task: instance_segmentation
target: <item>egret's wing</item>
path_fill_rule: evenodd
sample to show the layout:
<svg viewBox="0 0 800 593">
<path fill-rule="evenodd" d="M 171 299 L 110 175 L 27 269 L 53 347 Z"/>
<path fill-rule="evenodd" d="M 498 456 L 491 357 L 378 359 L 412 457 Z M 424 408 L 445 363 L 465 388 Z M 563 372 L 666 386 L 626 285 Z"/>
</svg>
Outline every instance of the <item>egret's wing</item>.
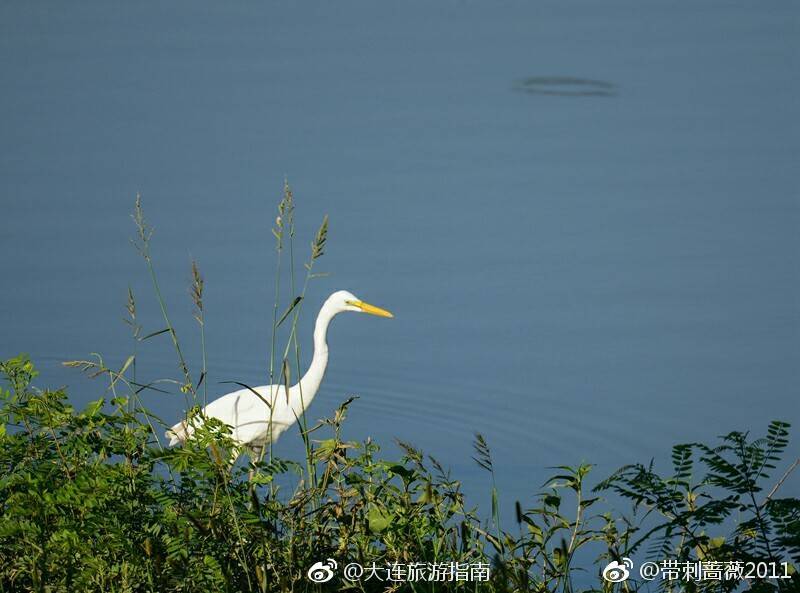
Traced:
<svg viewBox="0 0 800 593">
<path fill-rule="evenodd" d="M 188 426 L 185 420 L 183 420 L 176 424 L 166 431 L 165 435 L 169 440 L 168 446 L 173 446 L 179 443 L 183 443 L 191 434 L 191 427 Z"/>
<path fill-rule="evenodd" d="M 270 419 L 274 428 L 273 433 L 273 438 L 292 424 L 286 417 L 287 405 L 283 386 L 268 385 L 249 389 L 243 389 L 225 395 L 207 405 L 204 411 L 207 416 L 216 418 L 233 428 L 233 438 L 242 443 L 250 443 L 266 440 L 270 431 Z"/>
</svg>

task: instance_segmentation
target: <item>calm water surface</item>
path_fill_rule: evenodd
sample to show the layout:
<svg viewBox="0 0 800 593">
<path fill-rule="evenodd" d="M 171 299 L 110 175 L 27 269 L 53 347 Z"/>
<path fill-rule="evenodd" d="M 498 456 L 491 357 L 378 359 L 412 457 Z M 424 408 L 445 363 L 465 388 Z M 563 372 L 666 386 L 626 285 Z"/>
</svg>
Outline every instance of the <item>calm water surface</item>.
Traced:
<svg viewBox="0 0 800 593">
<path fill-rule="evenodd" d="M 345 432 L 353 439 L 406 440 L 435 455 L 478 494 L 488 484 L 470 459 L 473 432 L 484 433 L 494 452 L 503 499 L 530 498 L 554 464 L 595 461 L 602 476 L 623 463 L 668 457 L 668 446 L 737 429 L 762 430 L 771 418 L 799 421 L 800 185 L 797 166 L 800 149 L 800 10 L 795 2 L 738 2 L 648 6 L 635 2 L 463 2 L 379 4 L 367 2 L 131 5 L 4 2 L 0 8 L 2 271 L 0 294 L 0 356 L 27 350 L 43 370 L 40 384 L 67 384 L 78 403 L 99 397 L 103 387 L 59 366 L 60 361 L 99 352 L 118 365 L 132 350 L 123 317 L 127 286 L 133 286 L 147 332 L 162 328 L 143 265 L 129 243 L 134 195 L 141 191 L 154 236 L 157 269 L 179 333 L 195 366 L 200 345 L 187 291 L 190 258 L 197 258 L 205 275 L 210 396 L 231 390 L 220 381 L 264 382 L 274 284 L 271 228 L 285 175 L 294 187 L 299 217 L 298 260 L 323 214 L 330 214 L 330 243 L 319 269 L 332 275 L 312 281 L 301 336 L 309 344 L 313 315 L 327 294 L 342 287 L 395 312 L 396 320 L 342 316 L 332 326 L 330 372 L 310 416 L 327 416 L 347 395 L 358 394 Z M 168 339 L 150 341 L 139 365 L 140 377 L 150 379 L 177 374 Z M 181 415 L 183 397 L 149 394 L 146 402 L 166 419 Z M 296 430 L 279 442 L 278 454 L 292 456 L 301 451 Z"/>
</svg>

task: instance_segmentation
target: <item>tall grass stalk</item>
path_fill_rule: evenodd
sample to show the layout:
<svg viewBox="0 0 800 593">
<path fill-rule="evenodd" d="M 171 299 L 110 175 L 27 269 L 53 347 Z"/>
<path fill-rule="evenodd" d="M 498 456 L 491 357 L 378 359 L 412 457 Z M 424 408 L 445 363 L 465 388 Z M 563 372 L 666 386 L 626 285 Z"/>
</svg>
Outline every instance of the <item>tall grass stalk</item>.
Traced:
<svg viewBox="0 0 800 593">
<path fill-rule="evenodd" d="M 197 322 L 200 330 L 201 352 L 201 362 L 202 366 L 201 373 L 198 383 L 198 388 L 201 384 L 203 388 L 203 406 L 207 406 L 207 386 L 208 382 L 207 373 L 207 362 L 205 332 L 205 323 L 203 293 L 204 289 L 204 280 L 200 272 L 196 261 L 192 259 L 191 268 L 192 279 L 190 292 L 194 308 L 194 318 Z"/>
<path fill-rule="evenodd" d="M 196 404 L 196 393 L 188 367 L 181 349 L 176 330 L 170 320 L 165 303 L 155 271 L 150 251 L 150 240 L 152 236 L 152 229 L 145 220 L 141 203 L 141 196 L 137 193 L 134 212 L 132 216 L 138 232 L 138 241 L 132 241 L 146 263 L 153 287 L 163 319 L 167 327 L 162 332 L 169 332 L 178 360 L 180 369 L 186 382 L 181 386 L 181 393 L 192 395 L 192 404 Z M 187 409 L 189 406 L 189 402 L 187 397 Z"/>
<path fill-rule="evenodd" d="M 154 291 L 166 328 L 143 338 L 144 339 L 166 332 L 170 334 L 185 382 L 179 388 L 184 395 L 187 411 L 186 421 L 189 422 L 189 416 L 196 413 L 203 417 L 203 411 L 197 409 L 197 392 L 179 342 L 177 333 L 168 315 L 166 302 L 161 292 L 150 252 L 150 240 L 152 236 L 152 229 L 145 220 L 141 201 L 141 196 L 137 194 L 134 211 L 132 216 L 138 233 L 138 241 L 132 241 L 146 263 Z M 203 297 L 204 281 L 196 262 L 192 260 L 190 294 L 195 309 L 193 316 L 199 325 L 201 340 L 202 370 L 198 383 L 204 384 L 204 407 L 207 401 L 206 376 L 207 370 L 204 326 L 205 322 Z M 239 549 L 244 547 L 245 543 L 236 513 L 233 511 L 233 521 L 238 539 L 237 555 Z M 225 480 L 225 497 L 232 510 L 234 505 L 230 488 Z M 249 587 L 250 583 L 250 571 L 248 568 L 246 579 Z M 242 554 L 241 561 L 247 567 L 247 558 Z M 187 396 L 191 394 L 191 407 Z"/>
<path fill-rule="evenodd" d="M 269 379 L 268 384 L 270 385 L 269 428 L 270 434 L 267 446 L 270 460 L 273 454 L 273 440 L 271 436 L 273 421 L 273 412 L 278 391 L 277 386 L 281 383 L 275 380 L 275 363 L 276 343 L 278 335 L 279 322 L 278 313 L 280 305 L 281 268 L 287 218 L 292 219 L 294 210 L 293 201 L 293 195 L 287 181 L 285 179 L 282 198 L 278 206 L 278 213 L 272 233 L 276 240 L 276 266 L 274 280 L 275 284 L 269 360 Z M 258 453 L 259 462 L 264 456 L 264 447 Z M 274 486 L 270 483 L 270 492 L 274 495 Z"/>
<path fill-rule="evenodd" d="M 293 302 L 294 309 L 289 338 L 283 354 L 283 360 L 288 360 L 289 347 L 294 346 L 295 362 L 297 371 L 302 413 L 297 420 L 305 447 L 308 479 L 311 484 L 316 484 L 316 466 L 313 460 L 313 448 L 310 440 L 305 410 L 306 408 L 301 379 L 302 373 L 300 359 L 300 349 L 297 334 L 297 326 L 301 310 L 310 280 L 316 277 L 313 272 L 315 261 L 324 255 L 328 229 L 328 218 L 326 214 L 311 244 L 311 251 L 309 261 L 304 264 L 306 271 L 302 291 Z"/>
<path fill-rule="evenodd" d="M 272 233 L 276 240 L 276 259 L 275 286 L 269 362 L 269 385 L 274 386 L 283 385 L 287 396 L 292 382 L 289 354 L 291 350 L 294 355 L 294 366 L 299 388 L 302 408 L 305 408 L 301 379 L 303 375 L 300 346 L 297 334 L 297 326 L 310 280 L 318 276 L 313 273 L 314 262 L 324 254 L 324 248 L 327 240 L 328 220 L 326 215 L 311 244 L 311 253 L 308 261 L 305 265 L 306 273 L 302 291 L 297 295 L 296 284 L 294 244 L 295 230 L 295 205 L 293 192 L 285 179 L 282 198 L 278 206 L 278 213 Z M 308 426 L 305 411 L 297 419 L 306 452 L 306 462 L 307 480 L 313 484 L 316 480 L 316 472 L 313 460 L 313 447 L 308 436 Z M 284 247 L 288 241 L 289 259 L 288 268 L 290 297 L 284 313 L 279 317 L 281 298 L 282 259 Z M 275 368 L 276 360 L 275 351 L 279 328 L 287 318 L 291 319 L 289 335 L 280 357 L 280 370 L 276 378 Z M 270 438 L 266 448 L 258 451 L 257 461 L 261 460 L 266 452 L 269 460 L 273 459 L 273 442 Z M 271 388 L 269 412 L 270 433 L 273 421 L 273 411 L 277 390 Z M 273 484 L 270 484 L 270 493 L 274 494 Z"/>
<path fill-rule="evenodd" d="M 142 326 L 138 323 L 137 316 L 136 302 L 132 288 L 129 285 L 126 304 L 126 311 L 129 316 L 123 320 L 131 329 L 133 344 L 132 380 L 132 384 L 136 384 L 136 375 L 138 352 L 138 345 L 141 336 Z M 133 413 L 135 409 L 136 401 L 135 397 L 128 397 L 128 412 Z"/>
</svg>

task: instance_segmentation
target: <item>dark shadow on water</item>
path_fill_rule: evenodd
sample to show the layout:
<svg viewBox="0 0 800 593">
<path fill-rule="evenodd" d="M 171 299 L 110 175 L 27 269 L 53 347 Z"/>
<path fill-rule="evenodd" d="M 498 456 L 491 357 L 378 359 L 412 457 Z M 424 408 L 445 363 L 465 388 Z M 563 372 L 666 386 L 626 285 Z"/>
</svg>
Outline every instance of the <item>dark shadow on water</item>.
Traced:
<svg viewBox="0 0 800 593">
<path fill-rule="evenodd" d="M 539 95 L 579 97 L 612 97 L 618 95 L 618 85 L 610 82 L 572 77 L 529 77 L 515 82 L 513 90 L 518 92 Z"/>
</svg>

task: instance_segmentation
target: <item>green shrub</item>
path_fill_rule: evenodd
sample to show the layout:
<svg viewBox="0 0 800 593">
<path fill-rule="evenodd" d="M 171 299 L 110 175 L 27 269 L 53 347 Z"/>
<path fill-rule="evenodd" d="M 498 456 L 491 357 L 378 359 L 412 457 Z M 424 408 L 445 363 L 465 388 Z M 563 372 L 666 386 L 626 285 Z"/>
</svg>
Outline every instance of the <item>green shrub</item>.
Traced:
<svg viewBox="0 0 800 593">
<path fill-rule="evenodd" d="M 598 486 L 631 499 L 647 516 L 639 523 L 612 510 L 596 511 L 603 501 L 585 487 L 590 466 L 561 467 L 532 508 L 515 505 L 519 529 L 503 529 L 496 515 L 484 521 L 465 501 L 458 484 L 439 463 L 402 442 L 402 459 L 381 460 L 377 444 L 342 441 L 340 431 L 350 399 L 326 423 L 332 437 L 311 444 L 316 478 L 310 479 L 305 465 L 275 458 L 230 465 L 233 444 L 226 427 L 209 420 L 185 446 L 166 450 L 159 445 L 150 415 L 140 408 L 130 413 L 127 399 L 97 400 L 82 410 L 72 409 L 63 390 L 37 390 L 30 385 L 37 371 L 23 355 L 0 364 L 11 388 L 1 391 L 0 482 L 0 588 L 4 591 L 306 591 L 325 586 L 311 583 L 304 573 L 316 561 L 327 558 L 364 565 L 421 562 L 484 563 L 491 566 L 490 581 L 396 584 L 405 590 L 566 591 L 622 587 L 598 579 L 600 567 L 613 558 L 629 557 L 647 545 L 651 557 L 695 560 L 796 562 L 800 548 L 800 500 L 776 497 L 777 483 L 765 493 L 765 479 L 787 446 L 788 425 L 772 422 L 765 438 L 750 441 L 743 433 L 730 433 L 716 449 L 696 443 L 673 449 L 674 474 L 661 478 L 650 465 L 624 467 Z M 796 579 L 751 581 L 752 590 L 790 590 Z M 487 443 L 478 437 L 476 460 L 489 471 L 494 471 Z M 387 584 L 376 580 L 360 582 L 359 590 L 383 591 Z M 596 555 L 596 562 L 575 560 L 582 547 Z M 705 469 L 703 478 L 692 483 L 698 461 Z M 633 591 L 642 583 L 633 578 L 623 585 Z M 735 583 L 717 584 L 719 590 L 733 590 Z M 332 585 L 343 589 L 349 582 L 339 579 Z M 683 590 L 694 590 L 687 582 L 677 584 Z"/>
</svg>

